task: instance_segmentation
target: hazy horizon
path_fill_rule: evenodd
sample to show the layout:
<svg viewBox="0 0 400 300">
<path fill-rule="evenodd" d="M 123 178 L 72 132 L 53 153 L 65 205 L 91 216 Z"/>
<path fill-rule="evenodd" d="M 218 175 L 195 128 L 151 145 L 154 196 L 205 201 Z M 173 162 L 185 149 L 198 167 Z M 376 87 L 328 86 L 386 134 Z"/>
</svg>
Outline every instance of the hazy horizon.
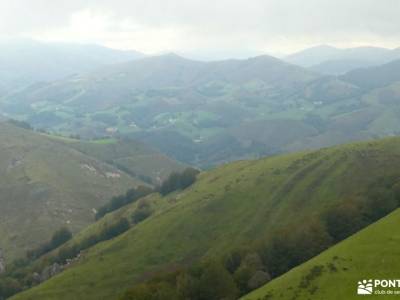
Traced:
<svg viewBox="0 0 400 300">
<path fill-rule="evenodd" d="M 106 45 L 100 43 L 92 42 L 57 41 L 49 41 L 32 38 L 25 38 L 27 37 L 18 38 L 0 37 L 0 45 L 3 44 L 37 42 L 46 45 L 69 45 L 92 46 L 98 46 L 116 50 L 129 51 L 135 51 L 143 54 L 147 56 L 157 56 L 169 54 L 175 54 L 182 57 L 193 60 L 208 61 L 230 59 L 245 59 L 265 55 L 272 56 L 281 59 L 307 50 L 325 47 L 330 48 L 334 48 L 342 50 L 346 50 L 358 48 L 379 48 L 389 50 L 395 50 L 400 48 L 400 47 L 385 47 L 381 45 L 368 45 L 368 44 L 351 47 L 341 47 L 329 44 L 315 44 L 305 48 L 301 48 L 293 52 L 283 53 L 261 52 L 253 51 L 241 52 L 240 49 L 235 51 L 234 49 L 228 50 L 212 49 L 208 49 L 200 51 L 195 51 L 187 52 L 178 50 L 176 51 L 163 50 L 151 53 L 140 51 L 134 48 L 130 49 L 119 48 Z"/>
<path fill-rule="evenodd" d="M 400 6 L 400 2 L 393 0 L 385 1 L 385 5 L 372 0 L 341 1 L 311 0 L 296 2 L 287 0 L 281 1 L 273 0 L 265 1 L 257 0 L 245 5 L 243 1 L 192 1 L 145 1 L 141 0 L 94 1 L 73 0 L 66 3 L 44 0 L 34 2 L 23 0 L 12 1 L 0 1 L 0 38 L 28 38 L 42 41 L 53 42 L 96 44 L 116 49 L 134 50 L 149 54 L 172 52 L 200 58 L 217 59 L 233 57 L 241 58 L 265 54 L 282 56 L 315 46 L 326 45 L 342 48 L 365 46 L 397 48 L 400 35 L 400 22 L 397 17 Z"/>
</svg>

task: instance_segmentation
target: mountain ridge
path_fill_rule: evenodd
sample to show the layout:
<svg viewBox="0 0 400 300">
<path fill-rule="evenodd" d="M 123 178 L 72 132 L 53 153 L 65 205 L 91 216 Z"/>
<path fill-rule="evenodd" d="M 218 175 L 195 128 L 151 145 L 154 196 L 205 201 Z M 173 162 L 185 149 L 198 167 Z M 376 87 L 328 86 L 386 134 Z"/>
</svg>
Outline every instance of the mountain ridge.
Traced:
<svg viewBox="0 0 400 300">
<path fill-rule="evenodd" d="M 302 66 L 323 74 L 332 75 L 341 75 L 359 68 L 366 68 L 381 65 L 400 58 L 400 54 L 398 49 L 390 49 L 379 47 L 365 46 L 350 48 L 337 48 L 329 46 L 318 46 L 306 49 L 290 55 L 284 58 L 289 62 Z"/>
</svg>

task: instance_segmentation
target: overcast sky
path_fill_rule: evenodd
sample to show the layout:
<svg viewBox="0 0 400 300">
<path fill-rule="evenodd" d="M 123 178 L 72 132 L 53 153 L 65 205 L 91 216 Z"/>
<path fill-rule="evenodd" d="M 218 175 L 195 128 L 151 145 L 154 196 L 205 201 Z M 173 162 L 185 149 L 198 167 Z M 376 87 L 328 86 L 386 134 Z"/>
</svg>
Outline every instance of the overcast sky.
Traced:
<svg viewBox="0 0 400 300">
<path fill-rule="evenodd" d="M 11 37 L 27 37 L 50 41 L 59 41 L 102 44 L 110 47 L 126 49 L 134 49 L 147 53 L 170 51 L 182 53 L 212 53 L 217 56 L 239 56 L 266 53 L 276 54 L 293 52 L 311 46 L 321 44 L 329 44 L 341 47 L 349 47 L 363 45 L 370 45 L 394 48 L 400 46 L 400 0 L 111 0 L 0 0 L 0 36 Z"/>
</svg>

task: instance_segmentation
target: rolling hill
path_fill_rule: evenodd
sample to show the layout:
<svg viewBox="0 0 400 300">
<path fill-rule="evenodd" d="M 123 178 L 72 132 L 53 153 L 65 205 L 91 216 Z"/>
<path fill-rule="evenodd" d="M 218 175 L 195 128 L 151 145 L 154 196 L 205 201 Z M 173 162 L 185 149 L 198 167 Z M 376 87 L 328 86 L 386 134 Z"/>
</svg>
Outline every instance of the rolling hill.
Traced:
<svg viewBox="0 0 400 300">
<path fill-rule="evenodd" d="M 82 74 L 49 83 L 37 83 L 0 98 L 0 110 L 6 115 L 29 122 L 34 128 L 42 128 L 65 135 L 78 134 L 83 138 L 129 137 L 149 145 L 175 160 L 202 168 L 207 168 L 239 159 L 247 159 L 306 149 L 314 149 L 359 140 L 364 140 L 396 135 L 400 132 L 397 85 L 399 81 L 398 60 L 385 65 L 352 71 L 342 76 L 325 76 L 268 56 L 261 56 L 243 60 L 233 60 L 202 62 L 185 59 L 174 54 L 167 54 L 104 67 L 94 72 Z M 351 56 L 367 57 L 373 52 L 381 53 L 381 58 L 385 57 L 382 49 L 362 49 L 345 50 Z"/>
<path fill-rule="evenodd" d="M 75 74 L 93 71 L 105 65 L 124 62 L 144 57 L 144 55 L 135 51 L 121 51 L 95 45 L 87 45 L 56 43 L 47 43 L 31 40 L 20 39 L 6 40 L 2 39 L 0 42 L 0 63 L 2 67 L 0 74 L 1 83 L 0 86 L 0 95 L 28 85 L 35 82 L 47 81 L 51 81 L 64 78 Z"/>
<path fill-rule="evenodd" d="M 396 60 L 386 64 L 365 69 L 359 69 L 349 72 L 341 77 L 343 81 L 344 80 L 351 83 L 363 88 L 363 89 L 370 90 L 387 86 L 396 82 L 400 82 L 400 77 L 399 73 L 400 67 L 400 60 Z"/>
<path fill-rule="evenodd" d="M 184 165 L 141 143 L 135 140 L 134 139 L 103 139 L 95 141 L 79 141 L 68 139 L 60 140 L 66 145 L 77 150 L 82 153 L 114 166 L 121 171 L 126 173 L 137 180 L 152 185 L 160 184 L 168 175 L 174 171 L 178 171 L 183 170 Z"/>
<path fill-rule="evenodd" d="M 242 60 L 231 60 L 211 62 L 192 61 L 173 54 L 169 54 L 106 67 L 93 73 L 83 74 L 46 84 L 34 84 L 27 88 L 8 95 L 0 100 L 0 108 L 6 115 L 25 120 L 37 128 L 43 128 L 65 134 L 76 133 L 86 138 L 121 135 L 134 137 L 158 149 L 177 160 L 203 167 L 211 166 L 236 159 L 257 157 L 286 151 L 293 143 L 298 144 L 305 138 L 310 138 L 319 134 L 322 128 L 320 123 L 328 123 L 338 114 L 346 113 L 358 108 L 360 88 L 337 78 L 320 75 L 269 56 L 263 56 Z M 243 135 L 240 128 L 254 128 L 260 131 L 275 127 L 282 124 L 280 131 L 258 138 Z M 293 124 L 299 135 L 292 133 Z M 322 120 L 315 120 L 315 114 Z"/>
<path fill-rule="evenodd" d="M 0 137 L 2 141 L 0 149 L 0 206 L 0 247 L 3 251 L 7 262 L 23 255 L 26 250 L 37 246 L 48 239 L 58 227 L 69 226 L 75 233 L 94 221 L 94 210 L 114 196 L 124 193 L 133 186 L 149 184 L 142 180 L 156 182 L 173 170 L 179 170 L 180 165 L 152 150 L 132 141 L 107 141 L 85 142 L 40 134 L 3 122 L 0 126 Z M 124 163 L 125 171 L 121 170 L 119 166 L 120 161 Z"/>
<path fill-rule="evenodd" d="M 174 271 L 178 268 L 194 262 L 222 256 L 238 247 L 250 247 L 258 242 L 266 240 L 278 230 L 306 223 L 324 214 L 326 210 L 355 199 L 363 203 L 370 199 L 370 192 L 375 189 L 390 189 L 400 181 L 400 140 L 395 138 L 378 141 L 352 144 L 315 151 L 272 157 L 255 161 L 241 161 L 229 164 L 201 174 L 196 183 L 188 189 L 162 198 L 156 194 L 149 196 L 157 208 L 154 214 L 115 239 L 98 244 L 86 251 L 75 265 L 46 282 L 14 297 L 15 300 L 34 299 L 115 299 L 128 288 L 160 272 Z M 107 216 L 107 220 L 118 220 L 122 215 L 129 216 L 138 204 L 133 204 Z M 97 223 L 87 230 L 98 230 L 102 223 Z"/>
<path fill-rule="evenodd" d="M 231 60 L 215 62 L 201 62 L 189 60 L 174 54 L 161 55 L 163 56 L 150 57 L 126 63 L 108 66 L 91 73 L 82 74 L 47 84 L 30 87 L 5 99 L 12 99 L 23 104 L 33 104 L 44 101 L 51 105 L 59 105 L 60 110 L 63 106 L 78 110 L 82 113 L 90 113 L 109 110 L 122 105 L 134 104 L 146 95 L 145 101 L 169 99 L 163 106 L 173 106 L 173 101 L 184 101 L 185 106 L 191 104 L 191 97 L 180 99 L 189 90 L 194 89 L 193 93 L 199 98 L 196 104 L 204 104 L 204 97 L 217 97 L 225 94 L 224 90 L 236 85 L 255 84 L 260 84 L 267 88 L 287 88 L 300 85 L 317 77 L 313 73 L 296 66 L 291 65 L 269 56 L 263 56 L 245 60 Z"/>
<path fill-rule="evenodd" d="M 374 47 L 361 47 L 342 49 L 324 45 L 310 48 L 293 54 L 286 57 L 285 60 L 291 63 L 304 67 L 309 68 L 314 71 L 324 74 L 335 75 L 341 75 L 353 70 L 368 67 L 381 65 L 400 58 L 400 54 L 397 48 L 393 50 L 389 49 Z"/>
<path fill-rule="evenodd" d="M 241 299 L 245 300 L 290 299 L 313 299 L 317 300 L 344 299 L 359 299 L 361 295 L 357 295 L 358 281 L 374 279 L 397 279 L 400 250 L 398 249 L 399 233 L 395 230 L 400 224 L 400 210 L 397 210 L 390 215 L 377 222 L 300 266 L 294 269 Z M 377 294 L 368 296 L 369 299 L 382 299 L 396 296 Z M 378 288 L 374 290 L 399 290 L 391 288 Z"/>
</svg>

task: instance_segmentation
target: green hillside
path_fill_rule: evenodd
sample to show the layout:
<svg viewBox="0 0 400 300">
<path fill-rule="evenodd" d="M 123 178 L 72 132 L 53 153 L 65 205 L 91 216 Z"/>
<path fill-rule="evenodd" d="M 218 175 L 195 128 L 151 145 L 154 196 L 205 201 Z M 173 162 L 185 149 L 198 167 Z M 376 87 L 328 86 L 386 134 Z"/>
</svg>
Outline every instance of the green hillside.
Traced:
<svg viewBox="0 0 400 300">
<path fill-rule="evenodd" d="M 354 70 L 340 77 L 344 80 L 366 89 L 372 89 L 386 86 L 394 83 L 400 81 L 400 76 L 398 71 L 400 67 L 400 61 L 397 57 L 397 60 L 391 62 L 383 65 L 372 67 L 365 69 L 360 69 Z"/>
<path fill-rule="evenodd" d="M 184 165 L 137 141 L 130 139 L 105 139 L 92 142 L 71 140 L 65 141 L 67 145 L 83 153 L 104 161 L 140 180 L 150 184 L 157 184 L 167 177 L 171 172 L 183 169 Z"/>
<path fill-rule="evenodd" d="M 400 235 L 399 231 L 394 229 L 400 227 L 400 209 L 335 246 L 309 261 L 278 278 L 261 288 L 242 298 L 242 300 L 260 300 L 313 299 L 317 300 L 350 299 L 359 299 L 360 297 L 357 293 L 357 284 L 360 280 L 369 279 L 397 279 L 398 275 L 400 250 L 398 246 Z M 384 299 L 397 296 L 369 295 L 367 299 Z"/>
<path fill-rule="evenodd" d="M 242 60 L 232 60 L 209 62 L 192 61 L 173 54 L 169 54 L 106 67 L 94 73 L 82 74 L 54 82 L 37 84 L 0 98 L 0 110 L 11 117 L 27 121 L 36 128 L 45 128 L 65 135 L 72 133 L 87 138 L 118 135 L 131 136 L 157 148 L 169 156 L 187 163 L 204 167 L 238 159 L 259 157 L 284 151 L 287 146 L 318 134 L 323 124 L 329 122 L 338 106 L 355 102 L 353 98 L 359 95 L 358 87 L 331 77 L 322 76 L 272 57 L 263 56 Z M 262 137 L 246 136 L 242 134 L 242 128 L 266 130 L 280 126 L 279 134 L 271 130 Z M 322 120 L 308 116 L 314 111 Z M 326 116 L 318 111 L 323 106 Z M 297 129 L 293 135 L 292 127 Z"/>
<path fill-rule="evenodd" d="M 266 240 L 277 230 L 300 225 L 318 217 L 327 210 L 356 197 L 361 203 L 366 202 L 373 188 L 377 186 L 387 188 L 397 183 L 400 176 L 400 140 L 394 138 L 375 142 L 351 144 L 317 151 L 272 157 L 257 161 L 241 161 L 223 166 L 214 170 L 201 174 L 196 183 L 187 190 L 154 201 L 163 204 L 152 216 L 115 239 L 101 243 L 84 252 L 76 264 L 62 273 L 37 287 L 17 295 L 12 299 L 87 299 L 114 299 L 134 284 L 159 272 L 172 271 L 179 267 L 196 261 L 223 256 L 230 250 L 245 246 L 249 247 L 260 241 Z M 118 212 L 107 218 L 118 218 Z"/>
<path fill-rule="evenodd" d="M 109 146 L 114 152 L 109 153 L 104 150 L 107 146 L 97 143 L 82 142 L 40 134 L 5 123 L 0 123 L 0 138 L 2 142 L 0 148 L 0 248 L 4 250 L 7 263 L 17 257 L 21 257 L 27 249 L 32 249 L 50 238 L 54 231 L 63 226 L 68 226 L 75 233 L 94 221 L 94 210 L 101 206 L 113 196 L 124 193 L 133 186 L 147 184 L 141 178 L 146 179 L 146 175 L 155 180 L 161 174 L 180 168 L 178 164 L 150 150 L 145 157 L 146 148 L 133 142 L 116 142 Z M 114 163 L 114 159 L 132 161 L 131 166 L 124 172 Z M 143 164 L 147 161 L 153 161 L 145 170 Z M 114 153 L 120 153 L 121 157 L 117 157 Z M 137 176 L 132 176 L 134 170 Z"/>
<path fill-rule="evenodd" d="M 398 107 L 399 61 L 391 61 L 396 52 L 378 48 L 360 48 L 344 50 L 323 47 L 309 50 L 299 56 L 306 60 L 317 58 L 320 51 L 323 59 L 327 53 L 334 60 L 337 52 L 345 54 L 345 61 L 358 59 L 370 61 L 370 56 L 391 62 L 384 65 L 354 70 L 341 76 L 322 75 L 269 56 L 261 56 L 247 59 L 204 62 L 190 60 L 173 54 L 151 57 L 105 67 L 95 72 L 86 73 L 47 83 L 37 83 L 0 97 L 0 112 L 17 119 L 27 121 L 36 128 L 42 128 L 65 135 L 78 134 L 84 138 L 97 138 L 107 136 L 128 136 L 152 146 L 168 156 L 185 163 L 205 168 L 240 159 L 249 159 L 308 149 L 316 149 L 354 141 L 380 138 L 400 134 L 400 123 Z"/>
</svg>

